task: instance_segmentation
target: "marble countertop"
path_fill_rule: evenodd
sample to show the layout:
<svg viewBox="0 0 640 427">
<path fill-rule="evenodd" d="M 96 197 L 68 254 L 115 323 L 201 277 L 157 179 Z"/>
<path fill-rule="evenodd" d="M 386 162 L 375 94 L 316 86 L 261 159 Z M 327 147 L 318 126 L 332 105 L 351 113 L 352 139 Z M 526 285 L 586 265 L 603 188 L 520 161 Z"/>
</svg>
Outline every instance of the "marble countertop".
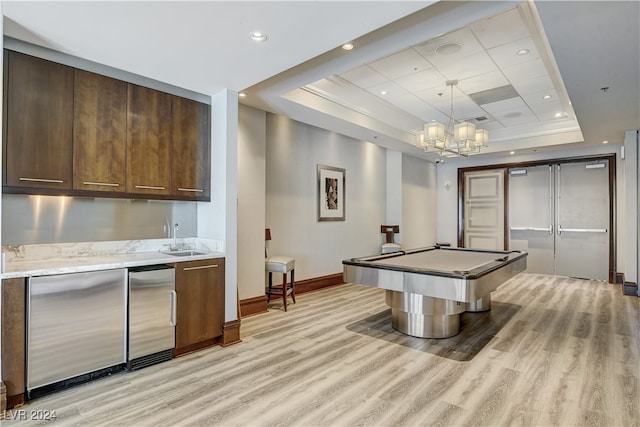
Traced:
<svg viewBox="0 0 640 427">
<path fill-rule="evenodd" d="M 183 251 L 197 251 L 197 254 L 185 256 L 176 256 L 167 253 L 166 245 L 145 243 L 136 245 L 129 242 L 128 245 L 119 245 L 116 249 L 110 248 L 106 251 L 104 244 L 100 247 L 90 246 L 86 243 L 73 245 L 74 244 L 57 245 L 53 247 L 3 247 L 3 268 L 0 278 L 4 279 L 83 272 L 150 265 L 191 261 L 226 257 L 224 253 L 216 249 L 215 245 L 204 245 L 200 242 L 183 247 Z"/>
</svg>

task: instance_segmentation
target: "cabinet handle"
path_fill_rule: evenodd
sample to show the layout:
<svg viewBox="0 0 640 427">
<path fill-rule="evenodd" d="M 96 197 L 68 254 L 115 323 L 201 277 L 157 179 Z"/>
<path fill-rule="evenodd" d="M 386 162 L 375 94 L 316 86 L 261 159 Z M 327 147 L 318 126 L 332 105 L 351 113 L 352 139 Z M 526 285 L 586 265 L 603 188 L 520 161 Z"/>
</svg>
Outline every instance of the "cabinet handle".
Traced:
<svg viewBox="0 0 640 427">
<path fill-rule="evenodd" d="M 19 180 L 22 181 L 42 182 L 51 183 L 61 183 L 65 182 L 63 180 L 53 179 L 46 179 L 34 178 L 20 177 Z"/>
<path fill-rule="evenodd" d="M 179 191 L 197 192 L 202 192 L 205 190 L 200 189 L 182 188 L 178 188 Z"/>
<path fill-rule="evenodd" d="M 86 181 L 82 183 L 85 185 L 91 185 L 104 186 L 117 187 L 121 185 L 117 183 L 112 183 L 94 182 Z"/>
<path fill-rule="evenodd" d="M 163 186 L 153 186 L 139 185 L 135 185 L 135 188 L 142 189 L 147 189 L 160 190 L 164 190 L 167 189 Z"/>
<path fill-rule="evenodd" d="M 175 327 L 177 323 L 177 295 L 176 291 L 171 290 L 173 291 L 170 291 L 170 306 L 171 310 L 170 317 L 170 326 Z"/>
<path fill-rule="evenodd" d="M 187 267 L 183 268 L 183 271 L 187 271 L 203 269 L 215 268 L 219 268 L 218 267 L 217 263 L 216 265 L 197 266 L 195 267 Z"/>
</svg>

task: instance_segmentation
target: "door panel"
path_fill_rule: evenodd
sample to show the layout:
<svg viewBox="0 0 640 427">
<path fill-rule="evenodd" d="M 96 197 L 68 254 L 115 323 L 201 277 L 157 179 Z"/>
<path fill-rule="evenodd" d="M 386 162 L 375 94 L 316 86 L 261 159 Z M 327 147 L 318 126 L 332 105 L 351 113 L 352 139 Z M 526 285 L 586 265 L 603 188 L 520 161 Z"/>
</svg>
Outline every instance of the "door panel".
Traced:
<svg viewBox="0 0 640 427">
<path fill-rule="evenodd" d="M 531 273 L 548 274 L 603 280 L 608 280 L 609 262 L 609 174 L 607 162 L 578 162 L 509 169 L 509 249 L 529 252 L 527 271 Z"/>
<path fill-rule="evenodd" d="M 601 280 L 608 280 L 609 260 L 609 173 L 607 163 L 584 163 L 558 164 L 556 175 L 557 230 L 556 235 L 556 274 L 560 275 Z"/>
<path fill-rule="evenodd" d="M 554 240 L 553 229 L 554 215 L 553 210 L 554 174 L 551 166 L 546 165 L 532 167 L 509 169 L 509 249 L 514 250 L 522 250 L 528 252 L 527 263 L 527 271 L 531 273 L 546 274 L 554 274 Z"/>
<path fill-rule="evenodd" d="M 495 250 L 504 250 L 504 176 L 503 169 L 465 173 L 464 218 L 464 246 L 468 248 Z"/>
</svg>

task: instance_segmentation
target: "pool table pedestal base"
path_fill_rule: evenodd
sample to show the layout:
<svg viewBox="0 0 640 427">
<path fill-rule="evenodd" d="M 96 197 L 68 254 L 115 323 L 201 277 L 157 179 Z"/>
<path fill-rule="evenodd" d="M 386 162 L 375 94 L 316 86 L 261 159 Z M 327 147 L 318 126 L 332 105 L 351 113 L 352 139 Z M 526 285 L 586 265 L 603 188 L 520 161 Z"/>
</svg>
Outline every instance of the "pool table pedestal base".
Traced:
<svg viewBox="0 0 640 427">
<path fill-rule="evenodd" d="M 392 327 L 401 332 L 408 335 L 423 338 L 446 338 L 458 335 L 460 328 L 460 316 L 463 311 L 477 312 L 490 310 L 490 294 L 471 303 L 466 303 L 453 300 L 449 300 L 412 293 L 386 290 L 386 302 L 392 311 Z"/>
</svg>

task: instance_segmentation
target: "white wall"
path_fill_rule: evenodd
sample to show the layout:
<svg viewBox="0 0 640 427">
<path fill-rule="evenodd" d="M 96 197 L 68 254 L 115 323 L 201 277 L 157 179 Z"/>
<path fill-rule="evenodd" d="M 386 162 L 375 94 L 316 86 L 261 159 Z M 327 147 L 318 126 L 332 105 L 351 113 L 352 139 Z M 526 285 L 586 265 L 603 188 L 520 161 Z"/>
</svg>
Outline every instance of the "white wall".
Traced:
<svg viewBox="0 0 640 427">
<path fill-rule="evenodd" d="M 403 234 L 404 228 L 402 224 L 403 194 L 402 175 L 403 153 L 391 150 L 387 150 L 386 169 L 386 221 L 383 225 L 400 225 L 400 233 L 394 236 L 394 242 L 400 244 L 403 242 Z M 381 239 L 381 244 L 386 243 L 386 235 Z"/>
<path fill-rule="evenodd" d="M 238 113 L 237 92 L 225 90 L 212 96 L 211 171 L 211 202 L 205 203 L 198 203 L 198 237 L 223 241 L 225 256 L 225 322 L 232 321 L 238 319 L 237 306 L 237 235 L 238 221 L 237 208 L 238 186 Z"/>
<path fill-rule="evenodd" d="M 450 242 L 453 246 L 457 246 L 458 226 L 457 222 L 458 202 L 458 168 L 509 163 L 588 156 L 593 155 L 616 154 L 616 167 L 617 171 L 616 184 L 617 261 L 617 272 L 625 271 L 625 254 L 626 216 L 624 211 L 625 201 L 625 181 L 624 174 L 625 160 L 620 159 L 621 145 L 615 144 L 600 145 L 573 150 L 549 151 L 521 155 L 507 156 L 500 158 L 487 158 L 479 157 L 445 162 L 437 165 L 437 201 L 438 233 L 437 238 L 439 242 Z M 450 184 L 450 188 L 446 189 L 446 183 Z"/>
<path fill-rule="evenodd" d="M 626 186 L 625 190 L 626 198 L 626 206 L 622 209 L 627 216 L 627 228 L 625 245 L 626 251 L 626 262 L 625 279 L 626 281 L 638 283 L 638 267 L 640 264 L 640 254 L 638 250 L 639 228 L 638 203 L 638 193 L 640 186 L 640 175 L 638 172 L 640 165 L 640 154 L 638 148 L 638 131 L 627 131 L 625 137 L 625 170 Z"/>
<path fill-rule="evenodd" d="M 2 315 L 1 311 L 2 303 L 2 292 L 0 292 L 0 332 L 2 329 Z M 2 377 L 2 355 L 1 349 L 0 351 L 0 380 Z M 2 163 L 3 165 L 2 156 L 3 150 L 0 150 L 0 172 L 2 169 Z M 3 60 L 4 56 L 3 54 L 1 59 L 0 57 L 0 69 L 4 70 Z M 3 103 L 0 103 L 0 117 L 4 117 L 2 109 L 3 109 Z M 0 34 L 5 34 L 2 32 L 3 26 L 2 20 L 0 20 Z M 0 197 L 0 225 L 1 223 L 1 217 L 2 207 L 1 205 L 2 197 Z M 0 135 L 0 147 L 4 147 L 4 141 L 2 141 L 2 135 Z M 4 82 L 0 81 L 0 93 L 4 92 L 3 91 L 3 83 Z M 4 38 L 0 42 L 0 47 L 4 48 Z M 0 16 L 2 16 L 2 3 L 0 0 Z M 0 334 L 0 348 L 2 348 L 2 340 L 1 338 L 2 334 Z M 0 228 L 0 242 L 2 242 L 1 227 Z M 2 260 L 2 265 L 4 265 L 4 260 Z"/>
<path fill-rule="evenodd" d="M 401 228 L 403 249 L 411 249 L 434 245 L 437 239 L 437 203 L 436 180 L 436 165 L 430 162 L 407 155 L 402 155 L 402 221 Z"/>
<path fill-rule="evenodd" d="M 269 254 L 293 256 L 296 260 L 296 280 L 303 280 L 342 272 L 342 259 L 379 253 L 381 241 L 380 225 L 385 224 L 386 200 L 386 150 L 373 144 L 354 139 L 272 114 L 267 114 L 266 163 L 266 227 L 271 228 L 272 240 L 269 245 Z M 346 169 L 345 198 L 345 221 L 317 222 L 317 163 Z"/>
<path fill-rule="evenodd" d="M 249 107 L 240 105 L 239 109 L 238 140 L 238 280 L 239 296 L 240 300 L 264 294 L 264 253 L 265 247 L 264 238 L 266 201 L 265 197 L 266 187 L 266 146 L 265 142 L 266 134 L 266 112 Z"/>
</svg>

